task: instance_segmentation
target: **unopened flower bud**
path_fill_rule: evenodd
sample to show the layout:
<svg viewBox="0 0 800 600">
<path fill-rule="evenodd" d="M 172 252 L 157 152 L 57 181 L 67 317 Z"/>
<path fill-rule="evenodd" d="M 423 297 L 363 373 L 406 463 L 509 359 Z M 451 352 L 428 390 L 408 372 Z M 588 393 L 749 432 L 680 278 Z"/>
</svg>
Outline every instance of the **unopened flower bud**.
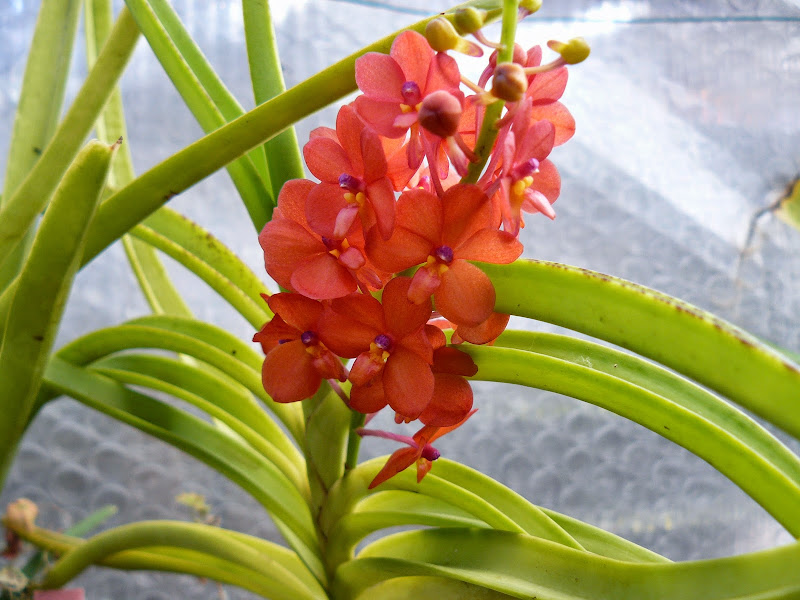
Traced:
<svg viewBox="0 0 800 600">
<path fill-rule="evenodd" d="M 445 90 L 438 90 L 426 96 L 418 113 L 418 121 L 425 129 L 442 138 L 450 137 L 457 132 L 462 113 L 461 104 L 457 98 Z"/>
<path fill-rule="evenodd" d="M 457 32 L 462 35 L 471 34 L 481 29 L 486 23 L 487 12 L 473 7 L 460 8 L 454 13 L 453 24 Z"/>
<path fill-rule="evenodd" d="M 438 52 L 444 52 L 449 50 L 453 50 L 471 56 L 480 57 L 483 53 L 482 49 L 476 44 L 465 39 L 460 36 L 451 22 L 443 16 L 430 21 L 426 26 L 425 31 L 425 37 L 432 49 Z"/>
<path fill-rule="evenodd" d="M 426 26 L 425 31 L 425 37 L 433 50 L 441 52 L 454 49 L 458 43 L 460 37 L 451 22 L 443 17 L 439 17 L 430 21 Z"/>
<path fill-rule="evenodd" d="M 13 530 L 32 531 L 38 514 L 38 508 L 36 504 L 27 498 L 21 498 L 7 505 L 7 510 L 5 516 L 5 520 L 8 527 Z"/>
<path fill-rule="evenodd" d="M 586 59 L 590 53 L 590 48 L 587 42 L 582 38 L 578 37 L 572 39 L 565 43 L 552 40 L 548 42 L 548 47 L 556 52 L 560 54 L 565 63 L 570 65 L 579 63 Z"/>
<path fill-rule="evenodd" d="M 513 102 L 519 101 L 524 95 L 528 85 L 527 77 L 522 66 L 516 63 L 501 63 L 495 70 L 492 84 L 491 95 L 502 100 Z"/>
<path fill-rule="evenodd" d="M 519 8 L 526 11 L 529 14 L 535 13 L 541 8 L 542 4 L 542 0 L 521 0 L 519 4 Z"/>
</svg>

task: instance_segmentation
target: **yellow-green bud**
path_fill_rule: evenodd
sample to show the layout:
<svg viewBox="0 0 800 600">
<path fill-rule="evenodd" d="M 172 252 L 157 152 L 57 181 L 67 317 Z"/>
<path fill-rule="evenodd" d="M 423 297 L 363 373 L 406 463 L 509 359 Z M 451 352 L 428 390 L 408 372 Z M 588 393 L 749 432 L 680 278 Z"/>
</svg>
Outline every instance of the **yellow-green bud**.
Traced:
<svg viewBox="0 0 800 600">
<path fill-rule="evenodd" d="M 516 63 L 511 62 L 509 63 L 502 63 L 497 66 L 494 72 L 492 83 L 491 94 L 495 97 L 507 101 L 514 102 L 518 101 L 523 97 L 528 86 L 528 80 L 522 66 Z"/>
<path fill-rule="evenodd" d="M 566 43 L 551 40 L 547 44 L 549 48 L 560 54 L 565 63 L 572 65 L 579 63 L 586 59 L 590 53 L 590 48 L 587 42 L 582 38 L 578 37 L 570 40 Z"/>
<path fill-rule="evenodd" d="M 445 17 L 440 17 L 430 21 L 425 28 L 425 37 L 433 50 L 440 52 L 454 49 L 458 46 L 461 39 L 453 25 Z"/>
<path fill-rule="evenodd" d="M 487 12 L 473 7 L 460 8 L 454 13 L 453 24 L 457 32 L 462 35 L 470 34 L 481 29 L 486 23 Z"/>
<path fill-rule="evenodd" d="M 530 14 L 537 12 L 541 8 L 542 4 L 542 0 L 521 0 L 518 7 L 526 11 Z"/>
</svg>

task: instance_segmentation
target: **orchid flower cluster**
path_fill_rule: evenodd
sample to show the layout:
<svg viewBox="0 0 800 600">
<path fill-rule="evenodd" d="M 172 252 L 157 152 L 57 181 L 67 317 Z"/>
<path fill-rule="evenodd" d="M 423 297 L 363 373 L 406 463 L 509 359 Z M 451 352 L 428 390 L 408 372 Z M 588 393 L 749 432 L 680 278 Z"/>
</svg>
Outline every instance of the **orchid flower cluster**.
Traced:
<svg viewBox="0 0 800 600">
<path fill-rule="evenodd" d="M 453 329 L 451 343 L 489 344 L 504 331 L 510 316 L 494 312 L 495 291 L 489 278 L 469 260 L 508 265 L 524 251 L 517 234 L 524 225 L 523 212 L 555 217 L 552 205 L 560 193 L 560 176 L 549 156 L 553 147 L 567 141 L 574 133 L 574 119 L 559 101 L 567 81 L 566 63 L 572 63 L 585 46 L 581 40 L 550 44 L 562 57 L 542 66 L 542 48 L 514 48 L 513 63 L 497 63 L 497 49 L 476 84 L 463 77 L 448 48 L 480 56 L 482 48 L 449 31 L 453 26 L 444 18 L 431 21 L 424 36 L 409 30 L 396 37 L 389 55 L 369 52 L 356 61 L 355 79 L 362 94 L 339 110 L 335 129 L 321 127 L 312 131 L 303 153 L 309 171 L 319 182 L 302 179 L 287 182 L 280 192 L 274 216 L 259 235 L 268 274 L 286 291 L 265 298 L 275 316 L 253 338 L 264 350 L 263 386 L 276 402 L 294 402 L 312 397 L 326 379 L 352 409 L 370 416 L 389 405 L 397 423 L 419 421 L 424 425 L 413 437 L 361 428 L 358 433 L 397 440 L 408 445 L 395 452 L 370 485 L 374 487 L 416 462 L 420 481 L 440 454 L 430 443 L 460 425 L 473 414 L 473 393 L 467 378 L 478 371 L 471 357 L 448 343 L 444 330 Z M 475 148 L 489 103 L 505 101 L 505 114 L 495 124 L 497 138 L 482 174 L 475 183 L 465 183 L 470 165 L 480 160 Z M 339 383 L 350 383 L 349 397 Z M 476 39 L 491 43 L 476 30 Z M 344 359 L 355 359 L 348 371 Z"/>
</svg>

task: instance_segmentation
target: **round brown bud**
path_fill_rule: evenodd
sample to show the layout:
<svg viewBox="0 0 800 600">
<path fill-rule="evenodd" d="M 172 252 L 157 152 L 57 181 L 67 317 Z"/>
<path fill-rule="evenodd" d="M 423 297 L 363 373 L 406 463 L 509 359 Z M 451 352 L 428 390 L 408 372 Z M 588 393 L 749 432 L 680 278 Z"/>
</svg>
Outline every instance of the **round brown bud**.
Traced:
<svg viewBox="0 0 800 600">
<path fill-rule="evenodd" d="M 461 103 L 454 95 L 444 90 L 438 90 L 426 96 L 418 113 L 419 122 L 425 129 L 437 136 L 444 138 L 454 135 L 458 129 L 462 113 Z"/>
<path fill-rule="evenodd" d="M 502 63 L 495 68 L 492 84 L 491 94 L 497 98 L 507 101 L 514 102 L 519 101 L 524 95 L 528 85 L 527 77 L 522 66 L 516 63 Z"/>
</svg>

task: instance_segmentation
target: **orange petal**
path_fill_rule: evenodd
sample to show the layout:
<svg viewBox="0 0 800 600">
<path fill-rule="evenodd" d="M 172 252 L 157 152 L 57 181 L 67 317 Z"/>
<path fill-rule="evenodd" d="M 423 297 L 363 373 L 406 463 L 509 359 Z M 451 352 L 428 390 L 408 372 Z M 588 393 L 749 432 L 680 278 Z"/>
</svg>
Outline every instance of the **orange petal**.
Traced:
<svg viewBox="0 0 800 600">
<path fill-rule="evenodd" d="M 394 452 L 390 457 L 385 465 L 372 481 L 369 486 L 369 489 L 372 489 L 414 464 L 417 458 L 417 449 L 410 447 L 404 447 Z"/>
<path fill-rule="evenodd" d="M 492 313 L 495 301 L 495 291 L 491 282 L 486 274 L 477 267 L 463 260 L 454 260 L 450 267 L 442 276 L 442 284 L 434 294 L 436 308 L 442 316 L 458 325 L 476 326 L 486 320 Z"/>
<path fill-rule="evenodd" d="M 301 340 L 294 340 L 277 346 L 267 354 L 262 367 L 262 382 L 265 390 L 274 401 L 282 403 L 294 402 L 311 397 L 319 388 L 321 381 L 321 377 L 313 366 L 313 360 Z"/>
<path fill-rule="evenodd" d="M 305 331 L 314 329 L 322 313 L 322 305 L 316 301 L 298 294 L 284 293 L 278 293 L 270 296 L 268 303 L 269 307 L 274 313 L 279 315 L 286 323 L 297 329 L 301 333 Z"/>
<path fill-rule="evenodd" d="M 320 240 L 298 223 L 286 218 L 276 218 L 266 224 L 259 236 L 259 241 L 264 251 L 265 268 L 271 277 L 280 285 L 287 288 L 291 288 L 291 277 L 296 267 L 310 256 L 322 252 L 326 252 L 326 248 Z"/>
<path fill-rule="evenodd" d="M 461 339 L 470 343 L 479 345 L 493 342 L 505 329 L 509 321 L 510 316 L 506 314 L 494 312 L 486 321 L 476 326 L 458 326 L 455 332 Z"/>
<path fill-rule="evenodd" d="M 295 328 L 285 323 L 277 314 L 273 319 L 265 324 L 260 331 L 255 334 L 252 341 L 260 343 L 262 347 L 262 351 L 266 354 L 283 341 L 299 339 L 301 333 Z"/>
<path fill-rule="evenodd" d="M 317 184 L 311 181 L 304 179 L 288 180 L 282 187 L 279 193 L 277 205 L 282 216 L 298 223 L 304 227 L 308 227 L 305 215 L 305 209 L 307 197 L 311 191 Z"/>
<path fill-rule="evenodd" d="M 387 404 L 384 393 L 383 385 L 380 376 L 366 385 L 355 385 L 351 388 L 349 404 L 350 408 L 364 414 L 369 414 L 377 412 L 383 409 Z"/>
<path fill-rule="evenodd" d="M 420 421 L 426 425 L 440 427 L 452 426 L 460 423 L 472 408 L 473 400 L 473 395 L 471 387 L 467 381 L 462 377 L 448 373 L 436 373 L 434 392 L 430 403 L 422 412 L 419 417 Z"/>
<path fill-rule="evenodd" d="M 383 382 L 386 399 L 393 410 L 410 419 L 416 419 L 429 403 L 432 397 L 434 388 L 434 377 L 429 364 L 418 355 L 401 347 L 396 349 L 387 360 L 383 375 Z"/>
<path fill-rule="evenodd" d="M 435 351 L 433 357 L 434 361 L 432 369 L 434 373 L 448 373 L 467 377 L 475 375 L 479 369 L 470 355 L 455 348 L 451 347 L 441 347 Z"/>
<path fill-rule="evenodd" d="M 311 257 L 299 265 L 292 274 L 291 281 L 292 288 L 305 296 L 318 300 L 339 298 L 356 291 L 357 283 L 349 270 L 340 264 L 331 254 L 324 252 Z"/>
<path fill-rule="evenodd" d="M 432 466 L 432 461 L 424 458 L 417 459 L 417 483 L 420 483 L 427 473 L 431 470 Z"/>
<path fill-rule="evenodd" d="M 321 181 L 337 185 L 339 177 L 344 173 L 353 173 L 353 166 L 344 148 L 337 142 L 326 137 L 317 137 L 307 142 L 303 149 L 304 158 L 310 172 Z"/>
<path fill-rule="evenodd" d="M 396 277 L 385 286 L 382 297 L 382 302 L 388 333 L 399 340 L 421 328 L 431 316 L 432 308 L 429 297 L 427 302 L 416 304 L 410 301 L 408 297 L 411 281 L 409 277 Z"/>
<path fill-rule="evenodd" d="M 500 231 L 496 229 L 485 228 L 478 231 L 458 247 L 454 248 L 454 256 L 459 259 L 474 260 L 496 264 L 509 264 L 518 258 L 523 250 L 523 246 L 516 237 L 505 231 Z"/>
<path fill-rule="evenodd" d="M 491 207 L 488 198 L 478 186 L 467 184 L 459 184 L 448 189 L 442 198 L 443 215 L 442 242 L 454 248 L 478 230 L 491 226 Z"/>
</svg>

